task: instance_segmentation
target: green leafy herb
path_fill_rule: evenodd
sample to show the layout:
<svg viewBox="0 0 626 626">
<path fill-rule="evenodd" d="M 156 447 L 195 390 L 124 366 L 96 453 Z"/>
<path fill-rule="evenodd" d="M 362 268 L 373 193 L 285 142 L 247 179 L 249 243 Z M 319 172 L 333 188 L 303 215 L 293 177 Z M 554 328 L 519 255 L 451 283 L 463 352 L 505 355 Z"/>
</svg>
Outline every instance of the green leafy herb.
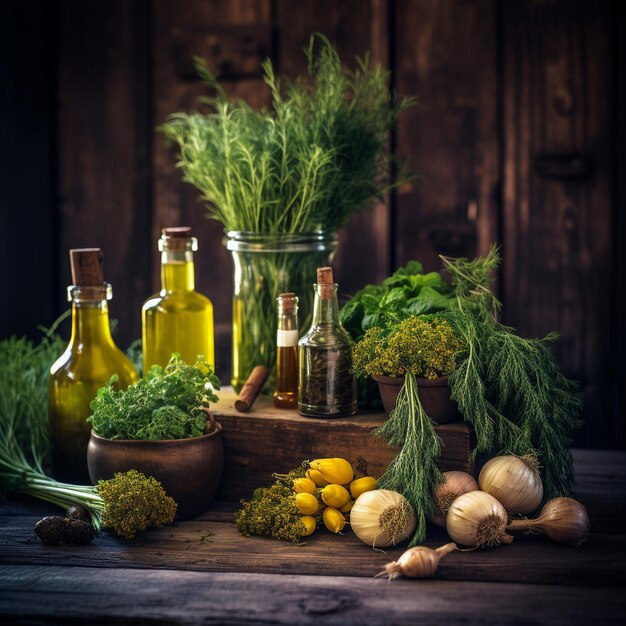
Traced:
<svg viewBox="0 0 626 626">
<path fill-rule="evenodd" d="M 63 351 L 66 343 L 55 331 L 67 314 L 57 320 L 50 330 L 41 329 L 45 332 L 38 344 L 24 337 L 18 338 L 14 336 L 0 340 L 0 466 L 12 466 L 11 459 L 16 457 L 25 462 L 35 463 L 39 468 L 48 460 L 50 444 L 49 439 L 47 382 L 51 366 Z M 3 481 L 7 476 L 1 475 L 0 484 L 4 489 L 9 486 Z"/>
<path fill-rule="evenodd" d="M 388 134 L 402 111 L 416 104 L 414 100 L 389 94 L 389 73 L 378 66 L 370 70 L 368 57 L 359 61 L 355 72 L 343 68 L 337 53 L 327 39 L 319 35 L 312 38 L 306 52 L 308 63 L 308 80 L 279 82 L 270 60 L 263 62 L 264 78 L 271 91 L 272 108 L 255 111 L 245 101 L 231 101 L 201 60 L 197 60 L 197 68 L 204 81 L 216 91 L 216 96 L 202 99 L 211 112 L 176 113 L 161 127 L 165 135 L 179 146 L 179 163 L 184 179 L 198 189 L 207 203 L 210 217 L 219 220 L 227 231 L 248 231 L 266 233 L 295 233 L 322 230 L 334 232 L 355 212 L 361 210 L 388 190 L 416 177 L 401 167 L 395 183 L 389 181 L 391 154 L 388 147 Z"/>
<path fill-rule="evenodd" d="M 208 409 L 211 402 L 215 403 L 218 399 L 213 391 L 220 388 L 219 379 L 214 375 L 212 367 L 202 358 L 194 366 L 188 365 L 175 353 L 165 368 L 154 364 L 143 378 L 125 390 L 116 390 L 114 386 L 118 376 L 113 376 L 107 385 L 100 389 L 90 406 L 93 413 L 88 419 L 97 434 L 108 439 L 146 439 L 151 440 L 180 439 L 199 436 L 205 434 L 206 413 L 202 409 Z"/>
<path fill-rule="evenodd" d="M 579 386 L 561 373 L 550 347 L 558 336 L 552 333 L 543 338 L 523 338 L 497 320 L 500 303 L 490 288 L 490 273 L 500 263 L 496 247 L 485 257 L 474 260 L 442 258 L 452 279 L 456 298 L 448 319 L 466 344 L 464 350 L 460 353 L 456 369 L 449 378 L 451 393 L 466 421 L 472 424 L 477 440 L 475 451 L 493 455 L 509 452 L 524 454 L 531 448 L 537 452 L 542 468 L 545 499 L 569 495 L 573 476 L 570 446 L 574 432 L 580 424 L 579 418 L 582 402 Z"/>
<path fill-rule="evenodd" d="M 435 463 L 441 452 L 441 441 L 435 432 L 432 420 L 426 414 L 419 399 L 417 383 L 413 374 L 408 372 L 397 399 L 395 408 L 383 425 L 373 431 L 374 435 L 380 436 L 392 446 L 400 446 L 401 450 L 378 481 L 379 488 L 390 489 L 403 494 L 413 507 L 417 523 L 416 529 L 410 544 L 412 546 L 423 542 L 426 534 L 426 519 L 435 513 L 434 491 L 444 478 Z"/>
<path fill-rule="evenodd" d="M 376 327 L 386 329 L 412 316 L 432 314 L 449 308 L 451 301 L 451 288 L 436 271 L 423 275 L 421 263 L 410 261 L 405 267 L 401 267 L 379 285 L 368 285 L 357 293 L 340 311 L 340 319 L 342 324 L 351 335 L 354 340 L 358 341 L 368 329 Z"/>
</svg>

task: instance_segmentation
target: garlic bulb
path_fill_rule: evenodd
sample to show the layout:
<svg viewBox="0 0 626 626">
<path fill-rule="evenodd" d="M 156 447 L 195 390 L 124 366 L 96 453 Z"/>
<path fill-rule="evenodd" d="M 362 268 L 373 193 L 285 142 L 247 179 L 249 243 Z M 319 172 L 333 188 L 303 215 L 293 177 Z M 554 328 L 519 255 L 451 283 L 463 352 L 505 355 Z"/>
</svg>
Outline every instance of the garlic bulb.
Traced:
<svg viewBox="0 0 626 626">
<path fill-rule="evenodd" d="M 543 486 L 538 470 L 537 458 L 529 455 L 522 457 L 508 455 L 493 458 L 485 464 L 479 476 L 478 482 L 481 490 L 495 497 L 505 508 L 509 515 L 526 514 L 534 512 L 539 506 L 543 497 Z"/>
<path fill-rule="evenodd" d="M 457 546 L 452 542 L 435 549 L 423 546 L 414 547 L 404 552 L 398 560 L 387 564 L 384 572 L 378 575 L 388 574 L 390 579 L 394 578 L 401 574 L 406 577 L 411 578 L 427 578 L 433 576 L 437 569 L 440 559 L 445 555 L 457 549 Z"/>
<path fill-rule="evenodd" d="M 446 524 L 446 518 L 448 510 L 453 501 L 459 496 L 469 492 L 479 490 L 478 482 L 469 474 L 461 471 L 449 471 L 443 473 L 444 481 L 435 489 L 435 496 L 436 514 L 430 517 L 430 521 L 436 525 L 444 528 Z"/>
<path fill-rule="evenodd" d="M 541 532 L 554 541 L 570 545 L 580 545 L 586 540 L 590 525 L 588 515 L 584 506 L 575 499 L 564 497 L 558 497 L 547 502 L 536 519 L 532 520 L 525 519 L 512 521 L 506 529 L 513 530 L 537 531 Z"/>
<path fill-rule="evenodd" d="M 415 528 L 416 524 L 415 516 L 409 503 L 402 495 L 394 491 L 382 489 L 378 489 L 363 493 L 357 498 L 350 512 L 350 524 L 353 531 L 361 541 L 373 547 L 384 547 L 397 544 L 411 535 Z"/>
<path fill-rule="evenodd" d="M 481 491 L 472 491 L 461 496 L 455 500 L 449 508 L 446 520 L 446 529 L 452 540 L 461 545 L 476 547 L 488 547 L 503 543 L 509 543 L 513 542 L 513 537 L 505 533 L 508 517 L 505 509 L 494 497 Z"/>
</svg>

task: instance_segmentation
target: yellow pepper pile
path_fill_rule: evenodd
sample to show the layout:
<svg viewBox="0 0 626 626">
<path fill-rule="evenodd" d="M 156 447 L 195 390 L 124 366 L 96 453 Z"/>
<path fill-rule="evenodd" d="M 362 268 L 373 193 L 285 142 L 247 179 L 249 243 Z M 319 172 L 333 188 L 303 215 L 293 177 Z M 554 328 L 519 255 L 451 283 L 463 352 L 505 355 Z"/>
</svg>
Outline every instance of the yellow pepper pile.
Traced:
<svg viewBox="0 0 626 626">
<path fill-rule="evenodd" d="M 327 530 L 335 534 L 343 530 L 355 499 L 364 492 L 373 490 L 377 488 L 377 482 L 375 478 L 368 476 L 355 478 L 352 467 L 347 460 L 340 458 L 325 458 L 311 461 L 305 477 L 294 479 L 293 488 L 296 506 L 302 515 L 300 519 L 306 529 L 306 536 L 313 534 L 319 523 L 323 523 Z"/>
</svg>

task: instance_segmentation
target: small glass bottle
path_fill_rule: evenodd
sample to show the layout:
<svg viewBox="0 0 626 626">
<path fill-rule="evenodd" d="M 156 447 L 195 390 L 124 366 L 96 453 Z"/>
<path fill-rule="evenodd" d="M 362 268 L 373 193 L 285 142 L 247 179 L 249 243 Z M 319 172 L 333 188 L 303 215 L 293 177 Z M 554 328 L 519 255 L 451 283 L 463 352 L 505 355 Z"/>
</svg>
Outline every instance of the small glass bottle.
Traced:
<svg viewBox="0 0 626 626">
<path fill-rule="evenodd" d="M 172 353 L 177 352 L 186 363 L 193 365 L 201 354 L 211 365 L 215 366 L 214 353 L 214 340 L 213 307 L 211 301 L 205 296 L 195 291 L 195 278 L 193 254 L 198 248 L 197 238 L 191 236 L 191 229 L 187 227 L 163 228 L 158 245 L 161 255 L 161 291 L 147 299 L 142 308 L 142 328 L 143 368 L 146 373 L 152 365 L 157 364 L 164 367 L 170 360 Z"/>
<path fill-rule="evenodd" d="M 104 283 L 102 269 L 102 254 L 100 249 L 72 249 L 70 253 L 73 285 L 68 287 L 68 299 L 72 304 L 72 322 L 71 339 L 64 353 L 51 367 L 48 385 L 48 400 L 52 453 L 52 467 L 55 477 L 61 480 L 85 483 L 89 481 L 86 456 L 91 427 L 86 420 L 91 414 L 90 405 L 100 387 L 104 386 L 114 373 L 118 375 L 118 388 L 125 388 L 137 380 L 137 374 L 131 362 L 115 344 L 111 336 L 107 302 L 112 296 L 111 285 Z"/>
<path fill-rule="evenodd" d="M 353 415 L 357 409 L 355 377 L 352 373 L 352 340 L 339 321 L 337 297 L 337 285 L 333 283 L 333 275 L 330 266 L 317 269 L 317 282 L 314 286 L 315 296 L 313 318 L 311 328 L 302 338 L 299 343 L 299 387 L 298 410 L 302 415 L 316 417 L 336 417 Z"/>
<path fill-rule="evenodd" d="M 296 408 L 298 395 L 298 323 L 297 319 L 298 305 L 298 299 L 293 292 L 280 294 L 278 298 L 277 359 L 275 390 L 273 396 L 274 405 L 279 408 Z"/>
</svg>

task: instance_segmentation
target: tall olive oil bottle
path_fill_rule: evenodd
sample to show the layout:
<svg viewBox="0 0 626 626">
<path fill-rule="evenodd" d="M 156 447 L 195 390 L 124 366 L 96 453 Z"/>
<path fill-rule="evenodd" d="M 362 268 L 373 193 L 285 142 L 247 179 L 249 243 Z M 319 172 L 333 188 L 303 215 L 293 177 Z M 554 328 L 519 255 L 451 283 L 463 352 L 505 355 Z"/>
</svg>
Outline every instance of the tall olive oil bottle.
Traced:
<svg viewBox="0 0 626 626">
<path fill-rule="evenodd" d="M 103 256 L 100 249 L 70 249 L 70 259 L 73 284 L 68 287 L 68 299 L 72 305 L 72 327 L 70 341 L 65 351 L 50 369 L 48 389 L 49 418 L 51 433 L 53 471 L 56 477 L 64 481 L 89 482 L 86 454 L 91 428 L 86 420 L 91 413 L 89 406 L 99 388 L 109 381 L 113 373 L 118 376 L 118 386 L 123 389 L 137 380 L 137 374 L 131 362 L 115 344 L 112 338 L 109 325 L 108 302 L 112 296 L 111 285 L 104 282 L 102 266 Z"/>
<path fill-rule="evenodd" d="M 161 291 L 148 299 L 144 304 L 142 311 L 143 368 L 146 372 L 154 363 L 165 367 L 174 352 L 179 353 L 185 362 L 192 364 L 196 362 L 198 355 L 202 355 L 211 365 L 215 365 L 214 354 L 214 339 L 213 306 L 209 299 L 195 290 L 195 279 L 193 254 L 198 248 L 197 239 L 191 236 L 191 229 L 187 227 L 163 228 L 159 244 L 161 255 Z"/>
</svg>

